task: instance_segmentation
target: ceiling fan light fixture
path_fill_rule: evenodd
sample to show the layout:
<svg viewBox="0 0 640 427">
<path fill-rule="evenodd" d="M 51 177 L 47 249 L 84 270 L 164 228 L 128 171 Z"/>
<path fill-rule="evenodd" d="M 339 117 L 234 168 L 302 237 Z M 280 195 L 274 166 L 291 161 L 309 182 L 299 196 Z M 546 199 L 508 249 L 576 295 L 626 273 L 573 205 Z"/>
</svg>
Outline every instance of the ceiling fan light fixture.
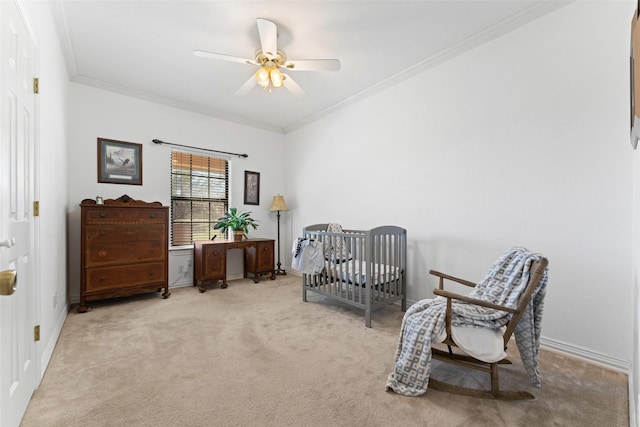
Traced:
<svg viewBox="0 0 640 427">
<path fill-rule="evenodd" d="M 271 61 L 268 61 L 256 72 L 255 77 L 259 86 L 260 86 L 264 89 L 277 89 L 284 86 L 284 76 L 278 68 L 277 64 Z"/>
<path fill-rule="evenodd" d="M 272 86 L 277 89 L 278 88 L 282 87 L 284 83 L 284 79 L 282 74 L 279 69 L 275 67 L 271 69 L 270 73 L 269 73 Z"/>
<path fill-rule="evenodd" d="M 257 71 L 255 76 L 256 76 L 257 81 L 260 86 L 265 89 L 269 87 L 270 85 L 270 75 L 269 68 L 265 66 L 263 66 Z"/>
</svg>

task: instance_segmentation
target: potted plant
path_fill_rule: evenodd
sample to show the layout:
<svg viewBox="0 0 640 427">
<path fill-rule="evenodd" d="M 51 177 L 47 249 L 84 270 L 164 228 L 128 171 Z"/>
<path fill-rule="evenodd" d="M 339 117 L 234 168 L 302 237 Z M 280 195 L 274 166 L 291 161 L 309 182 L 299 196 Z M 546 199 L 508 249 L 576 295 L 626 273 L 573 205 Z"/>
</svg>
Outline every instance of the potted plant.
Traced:
<svg viewBox="0 0 640 427">
<path fill-rule="evenodd" d="M 249 226 L 257 230 L 257 220 L 255 220 L 250 216 L 252 212 L 241 212 L 236 209 L 238 208 L 230 208 L 228 212 L 226 212 L 224 216 L 218 219 L 213 229 L 221 230 L 225 235 L 230 228 L 234 234 L 234 241 L 240 241 L 244 235 L 248 233 Z"/>
</svg>

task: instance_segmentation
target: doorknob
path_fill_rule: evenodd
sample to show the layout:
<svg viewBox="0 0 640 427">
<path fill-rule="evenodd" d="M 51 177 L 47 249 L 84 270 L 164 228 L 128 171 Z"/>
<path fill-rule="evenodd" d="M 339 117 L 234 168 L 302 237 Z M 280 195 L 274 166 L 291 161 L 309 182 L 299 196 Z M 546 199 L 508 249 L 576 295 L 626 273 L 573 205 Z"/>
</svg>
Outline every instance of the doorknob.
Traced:
<svg viewBox="0 0 640 427">
<path fill-rule="evenodd" d="M 11 238 L 1 241 L 0 242 L 0 247 L 5 247 L 10 248 L 15 245 L 15 238 Z"/>
<path fill-rule="evenodd" d="M 17 274 L 15 270 L 7 270 L 0 272 L 0 295 L 11 295 L 15 292 L 17 279 Z"/>
</svg>

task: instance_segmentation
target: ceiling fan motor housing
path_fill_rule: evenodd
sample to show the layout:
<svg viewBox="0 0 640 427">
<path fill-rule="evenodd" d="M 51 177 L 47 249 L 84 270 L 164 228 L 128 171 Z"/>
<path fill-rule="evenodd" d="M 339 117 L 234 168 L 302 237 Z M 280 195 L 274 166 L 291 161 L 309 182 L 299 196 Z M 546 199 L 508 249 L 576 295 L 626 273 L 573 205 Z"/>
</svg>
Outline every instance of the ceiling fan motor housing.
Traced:
<svg viewBox="0 0 640 427">
<path fill-rule="evenodd" d="M 261 49 L 257 49 L 255 57 L 256 63 L 262 66 L 268 65 L 267 63 L 271 61 L 277 66 L 280 67 L 284 66 L 286 62 L 286 55 L 281 51 L 277 51 L 276 55 L 272 55 L 268 53 L 266 55 Z"/>
</svg>

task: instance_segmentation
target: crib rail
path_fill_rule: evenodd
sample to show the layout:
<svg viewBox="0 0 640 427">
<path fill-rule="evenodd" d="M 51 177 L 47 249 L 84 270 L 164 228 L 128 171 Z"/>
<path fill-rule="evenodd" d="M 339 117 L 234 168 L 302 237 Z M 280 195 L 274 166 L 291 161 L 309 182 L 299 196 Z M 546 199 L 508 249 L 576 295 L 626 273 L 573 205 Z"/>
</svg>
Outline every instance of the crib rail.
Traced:
<svg viewBox="0 0 640 427">
<path fill-rule="evenodd" d="M 365 310 L 365 325 L 371 328 L 371 312 L 380 307 L 400 301 L 402 310 L 406 310 L 406 275 L 407 243 L 406 230 L 396 226 L 383 226 L 368 230 L 345 230 L 341 233 L 327 232 L 327 224 L 317 224 L 303 228 L 303 238 L 317 240 L 322 243 L 324 258 L 324 268 L 319 274 L 303 274 L 303 301 L 307 302 L 307 291 L 312 291 L 363 309 Z"/>
</svg>

